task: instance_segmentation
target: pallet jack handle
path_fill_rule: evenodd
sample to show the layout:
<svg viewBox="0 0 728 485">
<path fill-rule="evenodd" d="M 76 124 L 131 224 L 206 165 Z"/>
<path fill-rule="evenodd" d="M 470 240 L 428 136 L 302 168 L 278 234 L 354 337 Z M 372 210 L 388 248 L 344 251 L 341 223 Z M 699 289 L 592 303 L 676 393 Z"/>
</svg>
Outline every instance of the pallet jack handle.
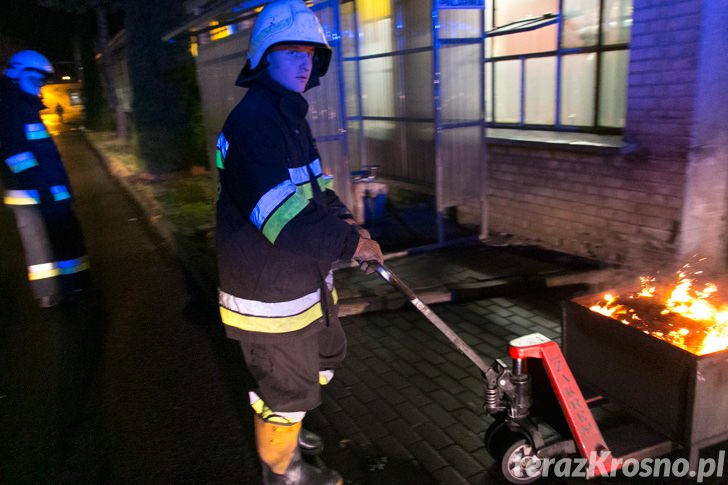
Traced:
<svg viewBox="0 0 728 485">
<path fill-rule="evenodd" d="M 424 303 L 419 299 L 412 289 L 408 287 L 405 283 L 383 264 L 375 261 L 365 263 L 368 267 L 374 269 L 380 276 L 396 289 L 403 293 L 410 303 L 416 308 L 439 330 L 446 336 L 451 343 L 485 374 L 487 374 L 491 366 L 486 364 L 473 348 L 471 347 L 461 338 L 437 315 Z"/>
</svg>

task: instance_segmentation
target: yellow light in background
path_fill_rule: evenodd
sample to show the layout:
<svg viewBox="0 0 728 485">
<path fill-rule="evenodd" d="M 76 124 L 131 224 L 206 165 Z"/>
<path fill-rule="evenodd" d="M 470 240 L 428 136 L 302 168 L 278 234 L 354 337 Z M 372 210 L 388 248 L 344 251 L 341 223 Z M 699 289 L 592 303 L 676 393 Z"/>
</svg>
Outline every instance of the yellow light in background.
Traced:
<svg viewBox="0 0 728 485">
<path fill-rule="evenodd" d="M 67 75 L 63 75 L 65 76 L 62 76 L 62 80 L 70 80 L 71 78 L 71 77 Z"/>
<path fill-rule="evenodd" d="M 391 0 L 357 0 L 356 5 L 358 17 L 360 22 L 367 22 L 379 20 L 391 17 Z"/>
<path fill-rule="evenodd" d="M 210 30 L 210 39 L 213 41 L 219 40 L 227 37 L 231 35 L 231 30 L 228 25 Z M 212 21 L 208 25 L 213 26 L 219 25 L 219 21 Z"/>
<path fill-rule="evenodd" d="M 189 52 L 193 57 L 197 57 L 198 55 L 198 45 L 197 38 L 193 36 L 193 37 L 190 38 Z"/>
</svg>

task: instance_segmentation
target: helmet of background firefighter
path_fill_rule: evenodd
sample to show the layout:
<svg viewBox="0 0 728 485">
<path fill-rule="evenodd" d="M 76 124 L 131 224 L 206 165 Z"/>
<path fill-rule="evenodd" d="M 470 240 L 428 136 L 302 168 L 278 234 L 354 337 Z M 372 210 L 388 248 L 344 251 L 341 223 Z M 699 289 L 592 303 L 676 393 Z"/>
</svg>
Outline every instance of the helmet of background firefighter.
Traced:
<svg viewBox="0 0 728 485">
<path fill-rule="evenodd" d="M 11 56 L 8 62 L 8 66 L 4 72 L 5 76 L 17 82 L 21 90 L 33 96 L 39 96 L 41 87 L 45 84 L 48 77 L 54 73 L 54 68 L 48 59 L 38 52 L 31 50 L 26 50 L 15 53 Z"/>
<path fill-rule="evenodd" d="M 307 87 L 309 89 L 319 84 L 319 77 L 325 75 L 328 69 L 331 57 L 331 50 L 321 25 L 314 12 L 301 0 L 277 0 L 266 5 L 257 17 L 251 33 L 247 61 L 237 80 L 236 85 L 248 87 L 258 74 L 267 67 L 266 56 L 271 48 L 278 45 L 309 45 L 315 48 L 312 74 Z"/>
</svg>

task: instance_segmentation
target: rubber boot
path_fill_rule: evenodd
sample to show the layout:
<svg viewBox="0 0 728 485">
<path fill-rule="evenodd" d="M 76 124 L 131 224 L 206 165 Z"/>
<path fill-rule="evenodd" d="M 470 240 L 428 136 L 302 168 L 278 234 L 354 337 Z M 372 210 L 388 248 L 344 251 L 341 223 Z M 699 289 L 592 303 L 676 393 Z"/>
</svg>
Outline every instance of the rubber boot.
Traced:
<svg viewBox="0 0 728 485">
<path fill-rule="evenodd" d="M 255 426 L 256 444 L 262 467 L 262 476 L 264 485 L 342 485 L 343 481 L 340 475 L 333 470 L 316 468 L 302 460 L 300 450 L 298 446 L 298 437 L 301 427 L 301 422 L 287 425 L 263 421 L 257 414 L 255 420 Z"/>
<path fill-rule="evenodd" d="M 323 450 L 323 441 L 320 436 L 304 428 L 301 428 L 299 434 L 298 441 L 298 445 L 302 454 L 308 456 L 312 456 L 319 455 Z"/>
</svg>

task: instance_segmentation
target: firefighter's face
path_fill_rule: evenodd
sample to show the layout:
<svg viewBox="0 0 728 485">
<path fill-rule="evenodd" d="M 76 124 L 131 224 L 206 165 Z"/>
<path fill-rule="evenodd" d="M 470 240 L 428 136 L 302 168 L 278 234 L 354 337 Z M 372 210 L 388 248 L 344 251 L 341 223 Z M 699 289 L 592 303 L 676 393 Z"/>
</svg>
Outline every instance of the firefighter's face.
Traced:
<svg viewBox="0 0 728 485">
<path fill-rule="evenodd" d="M 272 78 L 287 89 L 294 92 L 301 93 L 304 91 L 311 74 L 315 49 L 311 46 L 295 45 L 283 45 L 273 47 L 267 57 L 269 64 L 268 70 Z"/>
<path fill-rule="evenodd" d="M 24 69 L 21 73 L 18 79 L 18 84 L 21 90 L 33 96 L 38 96 L 42 87 L 47 81 L 47 74 L 34 71 L 36 70 Z"/>
</svg>

